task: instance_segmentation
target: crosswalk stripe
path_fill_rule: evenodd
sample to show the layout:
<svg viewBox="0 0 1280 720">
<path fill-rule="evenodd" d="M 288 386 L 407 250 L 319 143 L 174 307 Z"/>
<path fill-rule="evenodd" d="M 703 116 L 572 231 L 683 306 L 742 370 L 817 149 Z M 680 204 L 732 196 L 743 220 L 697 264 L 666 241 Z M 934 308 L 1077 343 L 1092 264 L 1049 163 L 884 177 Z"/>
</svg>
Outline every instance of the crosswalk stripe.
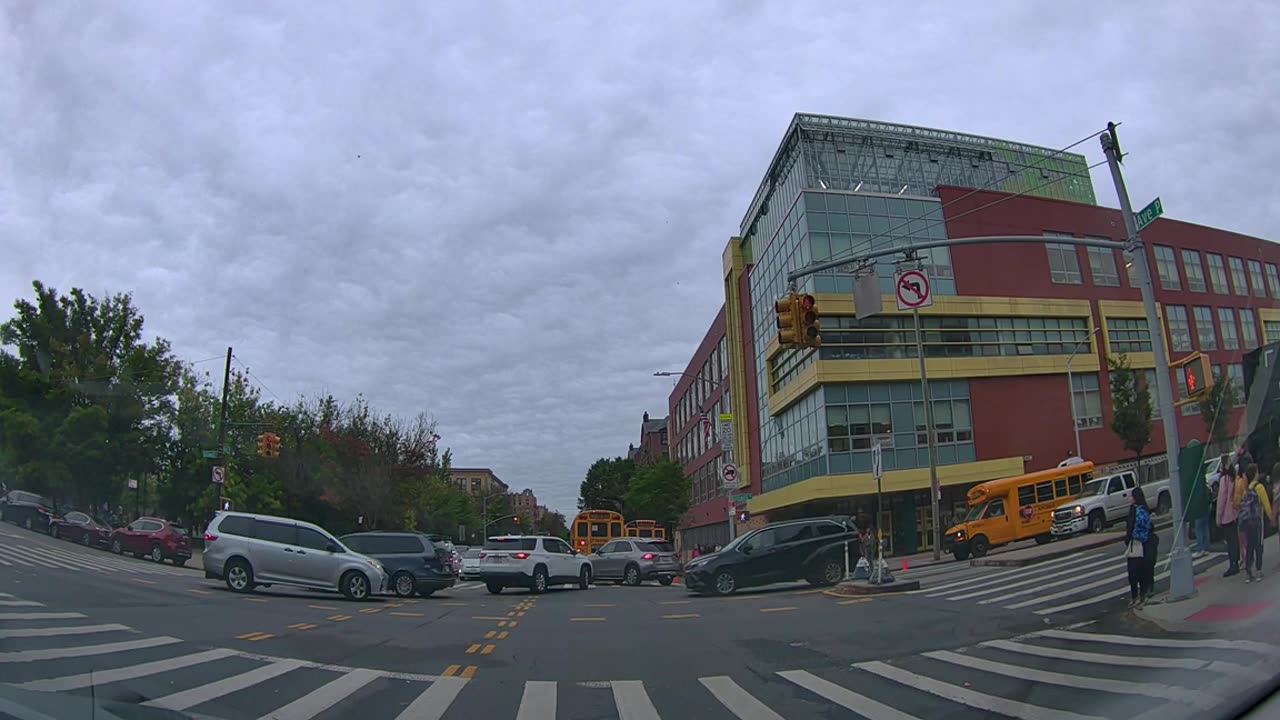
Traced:
<svg viewBox="0 0 1280 720">
<path fill-rule="evenodd" d="M 8 567 L 12 566 L 12 563 L 5 559 L 4 558 L 0 558 L 0 566 L 4 566 Z"/>
<path fill-rule="evenodd" d="M 0 612 L 0 621 L 22 621 L 45 620 L 81 619 L 87 617 L 83 614 L 74 612 Z"/>
<path fill-rule="evenodd" d="M 178 638 L 164 636 L 95 645 L 38 650 L 16 651 L 0 653 L 0 663 L 21 662 L 28 662 L 108 654 L 167 645 L 182 642 Z"/>
<path fill-rule="evenodd" d="M 940 681 L 878 661 L 855 664 L 859 669 L 916 689 L 922 690 L 946 699 L 966 705 L 972 708 L 1026 720 L 1104 720 L 1099 717 L 1046 707 L 986 694 Z"/>
<path fill-rule="evenodd" d="M 1100 558 L 1095 558 L 1090 562 L 1079 563 L 1063 569 L 1058 567 L 1050 568 L 1053 572 L 1032 574 L 1024 579 L 1013 582 L 1000 581 L 972 592 L 968 592 L 958 595 L 948 595 L 948 600 L 964 600 L 996 592 L 1033 585 L 1032 592 L 1044 582 L 1056 578 L 1065 577 L 1066 580 L 1046 584 L 1051 585 L 1058 585 L 1070 582 L 1076 578 L 1098 574 L 1114 568 L 1115 558 L 1108 556 Z"/>
<path fill-rule="evenodd" d="M 1047 671 L 988 660 L 971 654 L 964 654 L 948 651 L 923 652 L 923 656 L 969 669 L 974 669 L 1032 682 L 1124 694 L 1142 695 L 1155 698 L 1175 700 L 1205 709 L 1215 707 L 1224 700 L 1204 691 L 1157 683 L 1133 682 L 1070 674 L 1059 671 Z"/>
<path fill-rule="evenodd" d="M 6 554 L 8 549 L 5 545 L 0 545 L 0 558 L 7 559 L 10 563 L 28 567 L 35 567 L 35 564 L 26 560 L 10 555 Z"/>
<path fill-rule="evenodd" d="M 1108 589 L 1094 595 L 1079 600 L 1048 608 L 1043 608 L 1035 611 L 1036 614 L 1048 615 L 1094 604 L 1125 595 L 1129 593 L 1127 574 L 1114 576 L 1126 581 L 1120 587 Z M 1217 563 L 1220 557 L 1215 555 L 1204 559 L 1198 566 L 1193 565 L 1193 572 L 1197 572 Z M 1156 582 L 1169 578 L 1170 572 L 1166 570 L 1155 575 L 1153 579 Z M 1084 586 L 1076 590 L 1093 589 L 1105 583 L 1100 582 Z M 1167 566 L 1167 559 L 1159 562 L 1157 566 Z M 1011 609 L 1019 607 L 1018 605 L 1006 606 Z M 1057 597 L 1065 597 L 1064 593 L 1058 593 Z"/>
<path fill-rule="evenodd" d="M 44 565 L 54 567 L 61 569 L 72 570 L 83 569 L 45 557 L 41 557 L 33 553 L 28 552 L 16 546 L 0 546 L 0 554 L 6 554 L 10 559 L 20 560 L 29 565 Z"/>
<path fill-rule="evenodd" d="M 15 596 L 9 593 L 0 592 L 0 598 L 11 598 L 9 599 L 15 598 Z"/>
<path fill-rule="evenodd" d="M 1206 670 L 1226 674 L 1235 674 L 1241 677 L 1251 677 L 1260 682 L 1269 682 L 1270 675 L 1239 664 L 1215 660 L 1210 661 L 1193 658 L 1169 658 L 1165 657 L 1116 655 L 1041 646 L 1004 640 L 995 640 L 980 643 L 981 646 L 1047 658 L 1110 665 L 1162 669 Z"/>
<path fill-rule="evenodd" d="M 772 710 L 742 688 L 730 678 L 726 676 L 699 678 L 699 682 L 723 705 L 740 720 L 784 720 L 782 716 Z"/>
<path fill-rule="evenodd" d="M 458 677 L 441 677 L 434 682 L 416 698 L 397 716 L 396 720 L 440 720 L 460 691 L 470 680 Z"/>
<path fill-rule="evenodd" d="M 527 681 L 525 685 L 520 704 L 516 716 L 516 720 L 556 720 L 557 686 L 555 682 L 541 681 Z"/>
<path fill-rule="evenodd" d="M 612 681 L 611 684 L 616 707 L 619 714 L 620 720 L 661 720 L 641 681 Z"/>
<path fill-rule="evenodd" d="M 0 607 L 43 607 L 44 603 L 22 600 L 0 600 Z"/>
<path fill-rule="evenodd" d="M 1183 639 L 1136 637 L 1099 633 L 1090 633 L 1057 629 L 1036 632 L 1032 636 L 1068 640 L 1074 640 L 1140 647 L 1197 648 L 1241 650 L 1280 658 L 1280 647 L 1247 640 L 1205 639 Z"/>
<path fill-rule="evenodd" d="M 146 706 L 163 708 L 178 711 L 182 711 L 203 703 L 258 684 L 287 673 L 301 666 L 301 662 L 285 660 L 260 667 L 253 670 L 183 691 L 178 692 L 146 702 Z"/>
<path fill-rule="evenodd" d="M 41 548 L 26 546 L 9 546 L 14 553 L 20 553 L 35 562 L 47 564 L 51 563 L 56 566 L 69 569 L 98 570 L 97 566 L 87 561 L 74 557 L 67 557 L 50 548 Z"/>
<path fill-rule="evenodd" d="M 94 569 L 110 572 L 121 571 L 132 573 L 136 573 L 140 570 L 133 567 L 127 562 L 108 555 L 101 557 L 89 557 L 61 549 L 55 550 L 50 549 L 49 552 L 60 558 L 72 555 L 84 562 L 92 565 Z"/>
<path fill-rule="evenodd" d="M 340 702 L 377 678 L 380 674 L 375 670 L 359 669 L 347 673 L 285 706 L 263 716 L 260 720 L 308 720 Z"/>
<path fill-rule="evenodd" d="M 186 576 L 184 572 L 159 566 L 154 564 L 146 565 L 119 557 L 96 551 L 91 555 L 81 551 L 68 548 L 51 549 L 49 551 L 57 553 L 61 556 L 69 556 L 76 557 L 109 571 L 117 569 L 130 573 L 151 574 L 158 574 L 174 576 Z"/>
<path fill-rule="evenodd" d="M 778 675 L 826 699 L 836 703 L 870 720 L 920 720 L 914 716 L 857 693 L 805 671 L 778 671 Z"/>
<path fill-rule="evenodd" d="M 943 591 L 952 591 L 958 588 L 981 584 L 989 584 L 988 581 L 995 581 L 1012 575 L 1029 572 L 1026 566 L 982 574 L 972 578 L 929 588 L 930 592 L 925 597 L 932 597 L 944 594 Z M 1050 563 L 1040 566 L 1031 566 L 1031 571 L 1036 571 L 1048 568 L 1058 569 L 1092 560 L 1093 556 L 1080 556 L 1071 558 L 1061 562 Z"/>
<path fill-rule="evenodd" d="M 237 654 L 233 649 L 214 649 L 191 655 L 145 663 L 113 669 L 94 670 L 94 672 L 26 682 L 18 686 L 24 689 L 49 692 L 59 692 L 80 689 L 125 680 L 130 680 L 210 662 Z"/>
<path fill-rule="evenodd" d="M 107 624 L 53 627 L 40 628 L 0 629 L 0 639 L 7 638 L 17 638 L 50 637 L 116 631 L 131 631 L 130 627 L 124 624 Z"/>
<path fill-rule="evenodd" d="M 1114 558 L 1109 558 L 1089 571 L 1078 574 L 1070 574 L 1062 579 L 1051 582 L 1041 583 L 1042 578 L 1034 578 L 1018 585 L 1033 583 L 1032 586 L 995 596 L 979 601 L 979 604 L 991 604 L 1003 602 L 1018 597 L 1040 593 L 1046 590 L 1066 585 L 1074 585 L 1083 580 L 1114 571 Z M 987 594 L 987 592 L 998 592 L 1001 588 L 994 588 L 977 595 Z M 954 600 L 959 598 L 949 598 Z"/>
</svg>

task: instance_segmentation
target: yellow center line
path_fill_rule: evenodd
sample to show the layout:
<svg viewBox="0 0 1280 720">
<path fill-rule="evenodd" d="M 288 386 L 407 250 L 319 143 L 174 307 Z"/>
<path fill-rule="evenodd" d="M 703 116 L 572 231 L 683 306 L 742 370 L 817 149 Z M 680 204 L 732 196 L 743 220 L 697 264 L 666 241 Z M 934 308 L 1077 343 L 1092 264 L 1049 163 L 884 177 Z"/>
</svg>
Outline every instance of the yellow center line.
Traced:
<svg viewBox="0 0 1280 720">
<path fill-rule="evenodd" d="M 335 611 L 339 609 L 339 608 L 335 606 L 319 605 L 308 605 L 309 608 L 314 609 L 319 609 L 324 610 Z"/>
<path fill-rule="evenodd" d="M 686 614 L 664 615 L 662 619 L 685 619 L 698 618 L 702 616 L 696 613 L 691 614 Z"/>
<path fill-rule="evenodd" d="M 872 598 L 857 598 L 853 599 L 840 601 L 836 604 L 841 605 L 846 605 L 857 604 L 871 601 Z"/>
<path fill-rule="evenodd" d="M 260 631 L 255 631 L 253 632 L 247 633 L 237 636 L 236 635 L 236 639 L 248 640 L 264 633 Z"/>
<path fill-rule="evenodd" d="M 210 591 L 206 590 L 193 589 L 189 589 L 188 592 L 196 593 L 197 594 L 206 595 L 211 594 Z"/>
<path fill-rule="evenodd" d="M 426 613 L 414 612 L 391 612 L 390 615 L 400 617 L 423 617 Z"/>
<path fill-rule="evenodd" d="M 512 628 L 514 628 L 518 625 L 517 621 L 510 621 L 507 626 L 507 627 Z M 501 623 L 499 626 L 502 627 Z"/>
<path fill-rule="evenodd" d="M 495 616 L 472 616 L 472 620 L 493 621 L 506 621 L 507 618 L 503 617 Z"/>
<path fill-rule="evenodd" d="M 515 610 L 510 612 L 508 612 L 507 615 L 509 617 L 514 617 L 516 614 Z"/>
<path fill-rule="evenodd" d="M 473 644 L 466 650 L 466 654 L 473 654 L 477 652 L 481 648 L 481 644 Z"/>
<path fill-rule="evenodd" d="M 604 617 L 576 617 L 574 618 L 570 618 L 570 622 L 602 622 L 608 619 Z"/>
<path fill-rule="evenodd" d="M 487 655 L 492 653 L 497 646 L 493 644 L 488 644 L 483 649 L 480 654 Z"/>
<path fill-rule="evenodd" d="M 517 613 L 517 617 L 523 617 L 525 616 L 525 612 L 523 611 Z"/>
<path fill-rule="evenodd" d="M 508 621 L 507 620 L 503 620 L 498 623 L 499 628 L 500 627 L 506 627 L 508 623 Z"/>
<path fill-rule="evenodd" d="M 366 608 L 358 611 L 363 614 L 373 614 L 381 612 L 383 610 L 380 608 Z"/>
<path fill-rule="evenodd" d="M 289 629 L 302 629 L 308 625 L 304 623 L 297 623 L 288 626 Z"/>
<path fill-rule="evenodd" d="M 508 631 L 502 631 L 497 634 L 497 639 L 500 640 L 506 639 L 509 633 Z"/>
<path fill-rule="evenodd" d="M 478 668 L 477 666 L 467 666 L 462 672 L 460 676 L 465 679 L 470 679 L 474 677 Z"/>
<path fill-rule="evenodd" d="M 249 640 L 255 642 L 260 641 L 274 637 L 274 635 L 267 633 L 263 633 L 258 636 Z"/>
<path fill-rule="evenodd" d="M 451 677 L 460 670 L 460 666 L 456 664 L 448 666 L 442 675 L 444 677 Z"/>
<path fill-rule="evenodd" d="M 600 603 L 596 604 L 586 604 L 585 607 L 598 608 L 604 608 L 615 607 L 615 604 L 609 603 Z"/>
<path fill-rule="evenodd" d="M 352 616 L 346 615 L 335 615 L 327 618 L 328 620 L 336 622 L 340 622 L 352 619 Z"/>
<path fill-rule="evenodd" d="M 689 604 L 692 602 L 688 600 L 679 600 L 675 601 L 665 601 L 659 604 L 666 605 L 678 605 Z"/>
<path fill-rule="evenodd" d="M 799 609 L 794 606 L 786 606 L 784 607 L 764 608 L 760 608 L 759 611 L 763 613 L 768 612 L 772 612 L 791 611 Z"/>
<path fill-rule="evenodd" d="M 131 578 L 135 582 L 152 585 L 156 584 L 156 581 L 148 580 L 137 578 Z"/>
<path fill-rule="evenodd" d="M 494 638 L 497 633 L 497 631 L 493 630 L 489 630 L 485 635 L 485 639 L 490 639 Z"/>
</svg>

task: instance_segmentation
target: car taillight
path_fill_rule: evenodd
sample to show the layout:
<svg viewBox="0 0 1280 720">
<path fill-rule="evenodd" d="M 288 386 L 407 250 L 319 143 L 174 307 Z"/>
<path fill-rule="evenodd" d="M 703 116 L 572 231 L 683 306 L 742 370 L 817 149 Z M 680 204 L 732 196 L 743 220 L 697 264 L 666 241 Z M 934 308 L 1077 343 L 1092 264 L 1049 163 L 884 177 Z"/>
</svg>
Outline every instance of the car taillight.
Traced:
<svg viewBox="0 0 1280 720">
<path fill-rule="evenodd" d="M 518 552 L 513 555 L 514 559 L 523 560 L 528 558 L 529 554 L 525 552 Z"/>
<path fill-rule="evenodd" d="M 217 540 L 218 536 L 207 532 L 204 536 L 204 541 L 207 543 L 213 542 Z"/>
<path fill-rule="evenodd" d="M 653 560 L 656 556 L 652 553 L 647 553 L 642 556 L 642 559 L 647 560 Z"/>
<path fill-rule="evenodd" d="M 486 557 L 486 554 L 484 553 L 480 553 L 479 558 L 482 559 Z"/>
<path fill-rule="evenodd" d="M 49 513 L 42 507 L 37 507 L 36 509 L 38 513 L 44 515 Z"/>
</svg>

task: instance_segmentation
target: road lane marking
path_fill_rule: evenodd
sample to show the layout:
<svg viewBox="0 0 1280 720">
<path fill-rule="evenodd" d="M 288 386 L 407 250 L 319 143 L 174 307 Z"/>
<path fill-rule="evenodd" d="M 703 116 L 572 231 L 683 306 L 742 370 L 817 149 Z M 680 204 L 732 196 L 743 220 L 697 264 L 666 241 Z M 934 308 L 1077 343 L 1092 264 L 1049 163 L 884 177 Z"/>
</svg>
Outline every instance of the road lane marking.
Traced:
<svg viewBox="0 0 1280 720">
<path fill-rule="evenodd" d="M 525 685 L 517 714 L 516 720 L 552 720 L 556 719 L 557 689 L 557 683 L 553 681 L 527 681 Z"/>
<path fill-rule="evenodd" d="M 211 594 L 211 591 L 199 589 L 188 589 L 188 592 L 194 593 L 196 594 L 207 595 Z"/>
<path fill-rule="evenodd" d="M 991 713 L 1029 720 L 1094 720 L 1097 716 L 1084 715 L 991 695 L 943 682 L 878 661 L 854 664 L 856 667 L 867 672 L 940 697 Z"/>
<path fill-rule="evenodd" d="M 459 676 L 465 679 L 472 679 L 478 670 L 478 666 L 467 666 L 462 672 Z"/>
<path fill-rule="evenodd" d="M 299 623 L 287 626 L 291 629 L 304 631 L 314 629 L 320 626 L 316 624 L 306 623 Z"/>
<path fill-rule="evenodd" d="M 523 611 L 517 613 L 517 617 L 521 617 L 521 618 L 525 616 L 525 612 Z"/>
<path fill-rule="evenodd" d="M 571 622 L 602 622 L 608 619 L 604 617 L 575 617 L 570 619 Z"/>
<path fill-rule="evenodd" d="M 472 616 L 472 620 L 493 621 L 507 621 L 507 618 L 503 617 L 493 616 Z"/>
<path fill-rule="evenodd" d="M 502 631 L 498 633 L 497 638 L 498 640 L 502 640 L 507 638 L 510 632 L 506 631 Z"/>
<path fill-rule="evenodd" d="M 350 672 L 288 704 L 271 712 L 265 717 L 271 720 L 308 720 L 335 705 L 379 677 L 379 672 L 372 670 L 363 669 Z"/>
<path fill-rule="evenodd" d="M 799 609 L 795 606 L 783 606 L 785 607 L 764 608 L 760 608 L 759 612 L 763 613 L 776 612 L 789 611 L 793 611 Z"/>
<path fill-rule="evenodd" d="M 507 620 L 503 620 L 498 623 L 499 628 L 500 627 L 505 627 L 509 624 Z"/>
<path fill-rule="evenodd" d="M 260 631 L 253 631 L 255 632 L 246 633 L 238 636 L 234 639 L 247 640 L 254 640 L 261 639 L 264 637 L 271 637 L 270 634 Z"/>
<path fill-rule="evenodd" d="M 423 617 L 426 613 L 414 612 L 391 612 L 390 615 L 400 617 Z"/>
<path fill-rule="evenodd" d="M 1260 682 L 1269 682 L 1270 676 L 1250 667 L 1223 661 L 1209 661 L 1192 658 L 1176 658 L 1145 656 L 1116 655 L 1038 646 L 1004 640 L 982 642 L 978 645 L 1006 651 L 1061 660 L 1068 660 L 1109 665 L 1162 669 L 1206 670 Z"/>
<path fill-rule="evenodd" d="M 0 639 L 7 638 L 21 638 L 61 636 L 116 631 L 132 631 L 131 627 L 120 624 L 101 624 L 97 625 L 71 626 L 36 628 L 27 628 L 7 630 L 0 630 Z"/>
<path fill-rule="evenodd" d="M 620 717 L 629 720 L 661 720 L 641 681 L 612 681 L 611 684 L 617 710 Z"/>
<path fill-rule="evenodd" d="M 335 606 L 321 605 L 316 605 L 308 605 L 308 607 L 312 609 L 316 609 L 332 611 L 337 611 L 339 608 Z"/>
<path fill-rule="evenodd" d="M 327 618 L 328 620 L 336 622 L 341 622 L 346 621 L 352 619 L 352 616 L 346 615 L 334 615 Z"/>
<path fill-rule="evenodd" d="M 375 614 L 380 612 L 383 610 L 380 608 L 365 608 L 358 611 L 362 614 Z"/>
<path fill-rule="evenodd" d="M 918 720 L 916 717 L 849 690 L 841 686 L 816 676 L 806 671 L 796 670 L 777 672 L 779 676 L 826 699 L 842 706 L 869 720 Z"/>
<path fill-rule="evenodd" d="M 516 621 L 510 621 L 507 625 L 508 628 L 514 628 L 517 626 L 518 622 Z M 502 626 L 500 623 L 500 627 Z"/>
<path fill-rule="evenodd" d="M 699 678 L 699 682 L 711 692 L 714 697 L 740 720 L 784 720 L 782 717 L 751 695 L 727 676 L 718 676 L 714 677 Z"/>
<path fill-rule="evenodd" d="M 96 645 L 39 650 L 17 651 L 0 653 L 0 663 L 17 662 L 70 658 L 108 654 L 130 650 L 148 648 L 183 642 L 176 638 L 164 636 L 150 638 Z"/>
<path fill-rule="evenodd" d="M 445 671 L 442 675 L 444 677 L 451 677 L 455 675 L 461 668 L 461 666 L 456 664 L 448 666 Z"/>
<path fill-rule="evenodd" d="M 250 602 L 263 603 L 267 603 L 269 599 L 259 598 L 243 598 L 243 600 Z"/>
<path fill-rule="evenodd" d="M 440 720 L 457 695 L 467 684 L 467 677 L 464 672 L 464 677 L 453 677 L 441 678 L 430 686 L 416 698 L 398 715 L 396 720 Z"/>
<path fill-rule="evenodd" d="M 0 621 L 11 620 L 15 621 L 44 620 L 79 619 L 87 617 L 83 614 L 74 612 L 4 612 L 0 614 Z"/>
<path fill-rule="evenodd" d="M 181 711 L 261 683 L 289 672 L 303 665 L 297 661 L 283 660 L 253 670 L 187 690 L 178 692 L 146 702 L 146 706 L 164 708 L 177 711 Z"/>
<path fill-rule="evenodd" d="M 666 605 L 678 605 L 689 604 L 692 602 L 688 600 L 678 600 L 674 601 L 665 601 L 659 604 Z"/>
<path fill-rule="evenodd" d="M 612 603 L 590 603 L 585 605 L 585 607 L 596 608 L 609 608 L 617 606 Z"/>
<path fill-rule="evenodd" d="M 0 597 L 5 598 L 14 598 L 15 596 L 9 593 L 0 592 Z"/>
<path fill-rule="evenodd" d="M 1237 650 L 1243 650 L 1280 658 L 1280 649 L 1267 644 L 1244 640 L 1208 639 L 1178 639 L 1135 637 L 1097 633 L 1085 633 L 1066 630 L 1047 630 L 1032 633 L 1037 637 L 1104 643 L 1142 647 L 1189 648 L 1203 648 Z"/>
<path fill-rule="evenodd" d="M 45 604 L 36 601 L 20 600 L 0 600 L 0 607 L 43 607 Z"/>
<path fill-rule="evenodd" d="M 872 600 L 872 598 L 856 598 L 837 602 L 838 605 L 845 605 L 858 604 L 868 602 Z"/>
<path fill-rule="evenodd" d="M 145 584 L 152 585 L 156 584 L 156 581 L 139 578 L 129 578 L 135 582 Z"/>
<path fill-rule="evenodd" d="M 487 644 L 480 653 L 482 655 L 488 655 L 492 653 L 497 646 L 493 644 Z"/>
<path fill-rule="evenodd" d="M 662 618 L 665 619 L 687 619 L 698 618 L 702 615 L 695 613 L 685 614 L 663 615 Z"/>
<path fill-rule="evenodd" d="M 495 637 L 498 631 L 494 630 L 489 630 L 485 635 L 485 639 L 491 639 Z"/>
<path fill-rule="evenodd" d="M 474 654 L 479 651 L 482 645 L 478 643 L 477 644 L 473 644 L 466 650 L 466 654 Z"/>
<path fill-rule="evenodd" d="M 468 603 L 456 602 L 444 602 L 439 604 L 443 606 L 458 607 L 465 607 Z"/>
<path fill-rule="evenodd" d="M 514 617 L 516 613 L 514 612 L 516 611 L 511 611 L 507 613 L 507 617 Z"/>
<path fill-rule="evenodd" d="M 126 680 L 130 680 L 201 664 L 236 655 L 236 651 L 224 648 L 220 648 L 191 655 L 155 661 L 119 668 L 98 670 L 88 673 L 31 681 L 18 686 L 24 689 L 46 692 L 61 692 L 86 688 Z"/>
</svg>

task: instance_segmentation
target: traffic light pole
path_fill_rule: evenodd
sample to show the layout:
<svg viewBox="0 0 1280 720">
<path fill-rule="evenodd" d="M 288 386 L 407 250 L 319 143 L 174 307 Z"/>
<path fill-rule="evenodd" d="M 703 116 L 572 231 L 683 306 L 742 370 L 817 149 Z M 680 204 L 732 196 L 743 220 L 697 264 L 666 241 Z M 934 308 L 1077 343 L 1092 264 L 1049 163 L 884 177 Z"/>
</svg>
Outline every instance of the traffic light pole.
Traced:
<svg viewBox="0 0 1280 720">
<path fill-rule="evenodd" d="M 932 528 L 933 560 L 941 560 L 940 489 L 937 471 L 936 429 L 931 395 L 924 352 L 920 314 L 919 309 L 913 309 L 916 349 L 919 363 L 923 401 L 925 414 L 930 477 L 930 496 Z"/>
<path fill-rule="evenodd" d="M 232 347 L 228 346 L 226 354 L 221 400 L 220 417 L 217 448 L 218 456 L 217 462 L 224 467 L 223 479 L 225 484 L 225 469 L 227 420 L 229 384 L 232 354 Z M 217 486 L 214 493 L 214 516 L 221 508 L 222 486 Z"/>
</svg>

